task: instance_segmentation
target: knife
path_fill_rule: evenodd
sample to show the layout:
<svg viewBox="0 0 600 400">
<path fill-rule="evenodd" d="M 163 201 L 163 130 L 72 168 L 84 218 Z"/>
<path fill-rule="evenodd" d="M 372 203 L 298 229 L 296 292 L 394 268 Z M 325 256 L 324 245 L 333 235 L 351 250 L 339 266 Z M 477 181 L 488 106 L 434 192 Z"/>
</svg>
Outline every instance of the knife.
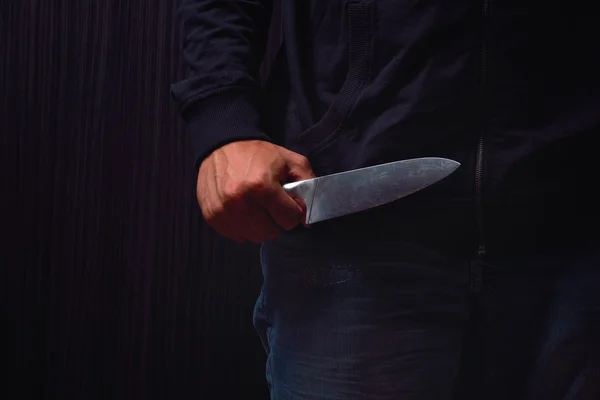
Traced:
<svg viewBox="0 0 600 400">
<path fill-rule="evenodd" d="M 414 193 L 443 179 L 454 171 L 460 166 L 459 162 L 449 159 L 434 157 L 425 157 L 397 161 L 353 170 L 285 184 L 283 188 L 290 197 L 302 199 L 306 206 L 306 214 L 305 223 L 310 224 L 358 212 L 386 204 Z"/>
</svg>

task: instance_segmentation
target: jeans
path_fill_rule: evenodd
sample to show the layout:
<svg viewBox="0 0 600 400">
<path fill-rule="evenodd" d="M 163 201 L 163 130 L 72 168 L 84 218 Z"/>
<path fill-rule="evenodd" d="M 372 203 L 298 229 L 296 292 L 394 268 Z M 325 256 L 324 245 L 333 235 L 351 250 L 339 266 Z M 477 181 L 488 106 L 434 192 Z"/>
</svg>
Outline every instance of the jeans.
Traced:
<svg viewBox="0 0 600 400">
<path fill-rule="evenodd" d="M 384 240 L 358 243 L 305 235 L 299 240 L 296 234 L 285 235 L 261 247 L 264 284 L 255 308 L 254 323 L 268 355 L 266 373 L 272 400 L 391 400 L 462 399 L 501 400 L 596 400 L 600 399 L 600 258 L 594 252 L 559 257 L 523 256 L 501 257 L 478 260 L 444 253 L 418 245 Z"/>
</svg>

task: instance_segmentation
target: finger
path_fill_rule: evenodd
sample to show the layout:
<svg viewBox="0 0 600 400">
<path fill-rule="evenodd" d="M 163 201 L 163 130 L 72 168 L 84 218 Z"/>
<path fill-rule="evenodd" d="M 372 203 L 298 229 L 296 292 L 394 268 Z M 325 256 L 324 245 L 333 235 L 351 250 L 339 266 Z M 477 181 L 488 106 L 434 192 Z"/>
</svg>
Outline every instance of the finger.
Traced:
<svg viewBox="0 0 600 400">
<path fill-rule="evenodd" d="M 223 237 L 233 241 L 237 243 L 242 243 L 246 241 L 246 239 L 242 235 L 234 233 L 229 229 L 228 228 L 228 224 L 222 224 L 214 223 L 210 225 L 213 228 L 217 234 Z"/>
<path fill-rule="evenodd" d="M 263 204 L 268 213 L 278 226 L 285 230 L 290 230 L 296 227 L 301 222 L 304 211 L 301 205 L 300 205 L 284 191 L 282 187 L 278 187 L 273 193 L 272 195 L 268 196 L 263 199 Z"/>
<path fill-rule="evenodd" d="M 273 238 L 280 234 L 280 229 L 276 222 L 272 220 L 268 212 L 260 205 L 249 199 L 243 200 L 236 198 L 225 204 L 220 203 L 211 207 L 206 207 L 206 211 L 204 216 L 208 223 L 221 235 L 239 242 L 248 240 L 256 243 L 260 243 L 266 239 Z"/>
<path fill-rule="evenodd" d="M 296 181 L 315 178 L 316 177 L 309 160 L 305 157 L 299 154 L 289 151 L 285 154 L 287 155 L 288 173 L 288 178 L 291 178 L 291 181 Z"/>
<path fill-rule="evenodd" d="M 234 241 L 238 243 L 242 243 L 248 241 L 255 243 L 260 243 L 265 240 L 275 238 L 281 230 L 277 225 L 264 210 L 262 210 L 263 216 L 260 215 L 252 216 L 251 212 L 247 212 L 243 215 L 231 216 L 227 220 L 224 219 L 211 225 L 219 235 Z"/>
<path fill-rule="evenodd" d="M 246 241 L 246 235 L 244 231 L 245 225 L 234 222 L 239 221 L 243 218 L 243 214 L 236 210 L 229 210 L 227 213 L 222 206 L 215 206 L 211 207 L 207 207 L 206 212 L 203 209 L 203 215 L 204 219 L 208 224 L 211 227 L 221 236 L 234 241 L 238 243 L 242 243 Z"/>
<path fill-rule="evenodd" d="M 235 237 L 227 238 L 239 244 L 241 244 L 245 242 L 246 241 L 243 237 L 239 236 L 233 236 Z"/>
<path fill-rule="evenodd" d="M 271 217 L 267 211 L 257 206 L 247 208 L 244 214 L 244 223 L 239 225 L 244 227 L 244 232 L 243 234 L 246 239 L 254 243 L 261 243 L 268 239 L 273 239 L 278 236 L 281 231 L 281 229 Z"/>
<path fill-rule="evenodd" d="M 294 201 L 302 208 L 303 212 L 301 220 L 301 224 L 305 227 L 310 229 L 311 225 L 306 223 L 306 218 L 307 208 L 303 200 L 298 198 L 293 198 Z"/>
</svg>

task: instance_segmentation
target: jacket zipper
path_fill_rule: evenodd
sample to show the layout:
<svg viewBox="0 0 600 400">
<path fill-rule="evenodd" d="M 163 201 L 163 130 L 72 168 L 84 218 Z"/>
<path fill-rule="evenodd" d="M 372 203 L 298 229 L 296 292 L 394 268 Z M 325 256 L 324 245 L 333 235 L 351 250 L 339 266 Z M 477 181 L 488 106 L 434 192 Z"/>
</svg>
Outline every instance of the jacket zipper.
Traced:
<svg viewBox="0 0 600 400">
<path fill-rule="evenodd" d="M 482 131 L 479 137 L 477 149 L 475 177 L 476 205 L 476 214 L 478 229 L 478 256 L 482 257 L 486 254 L 484 224 L 483 195 L 483 185 L 484 135 Z M 488 64 L 488 52 L 486 39 L 484 34 L 483 44 L 481 50 L 480 61 L 481 85 L 482 97 L 484 97 L 487 82 Z M 483 0 L 482 15 L 484 19 L 489 15 L 489 10 L 490 0 Z"/>
</svg>

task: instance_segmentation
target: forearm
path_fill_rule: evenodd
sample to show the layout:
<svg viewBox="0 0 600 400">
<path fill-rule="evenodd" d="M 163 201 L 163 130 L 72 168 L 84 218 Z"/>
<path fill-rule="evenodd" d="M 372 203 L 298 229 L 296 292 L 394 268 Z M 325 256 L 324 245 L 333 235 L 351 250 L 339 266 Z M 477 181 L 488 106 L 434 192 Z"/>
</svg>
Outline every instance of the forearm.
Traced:
<svg viewBox="0 0 600 400">
<path fill-rule="evenodd" d="M 196 164 L 218 147 L 236 140 L 253 139 L 270 140 L 260 129 L 259 101 L 261 94 L 259 69 L 265 51 L 272 10 L 272 0 L 183 0 L 181 11 L 183 55 L 186 67 L 186 78 L 172 85 L 172 95 L 190 131 Z"/>
</svg>

